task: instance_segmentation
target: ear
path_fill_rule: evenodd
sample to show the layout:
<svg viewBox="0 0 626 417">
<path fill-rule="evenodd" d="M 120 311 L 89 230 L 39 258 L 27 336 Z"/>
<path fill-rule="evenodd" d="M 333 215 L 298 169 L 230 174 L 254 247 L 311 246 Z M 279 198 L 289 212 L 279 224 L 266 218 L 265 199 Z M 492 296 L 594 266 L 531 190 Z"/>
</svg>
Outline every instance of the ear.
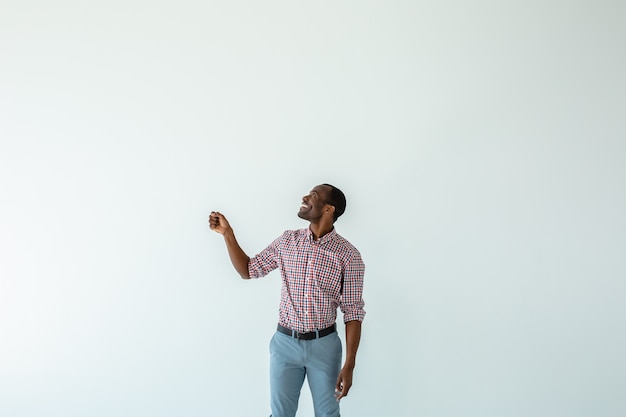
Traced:
<svg viewBox="0 0 626 417">
<path fill-rule="evenodd" d="M 325 209 L 325 213 L 330 213 L 328 214 L 334 215 L 335 207 L 335 206 L 328 204 L 326 204 Z"/>
</svg>

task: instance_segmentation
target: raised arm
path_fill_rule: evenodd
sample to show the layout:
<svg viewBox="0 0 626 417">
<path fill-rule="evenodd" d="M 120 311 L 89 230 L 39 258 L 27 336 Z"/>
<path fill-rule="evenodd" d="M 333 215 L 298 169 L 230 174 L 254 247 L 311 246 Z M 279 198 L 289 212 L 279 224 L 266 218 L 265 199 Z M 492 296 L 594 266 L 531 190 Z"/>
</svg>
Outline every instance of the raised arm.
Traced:
<svg viewBox="0 0 626 417">
<path fill-rule="evenodd" d="M 226 218 L 220 212 L 211 212 L 209 219 L 209 223 L 210 229 L 222 235 L 223 235 L 227 248 L 230 259 L 235 269 L 243 279 L 249 279 L 250 277 L 248 268 L 249 258 L 239 245 L 236 239 L 232 228 Z"/>
</svg>

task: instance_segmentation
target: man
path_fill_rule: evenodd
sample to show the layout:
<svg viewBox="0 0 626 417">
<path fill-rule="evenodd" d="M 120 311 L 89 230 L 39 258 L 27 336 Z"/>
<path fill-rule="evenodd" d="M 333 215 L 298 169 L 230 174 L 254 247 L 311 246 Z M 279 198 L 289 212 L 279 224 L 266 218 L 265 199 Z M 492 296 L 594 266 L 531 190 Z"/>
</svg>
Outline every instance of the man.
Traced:
<svg viewBox="0 0 626 417">
<path fill-rule="evenodd" d="M 258 255 L 250 259 L 239 245 L 226 218 L 220 212 L 211 212 L 209 219 L 210 229 L 223 235 L 231 262 L 243 279 L 263 277 L 276 268 L 281 271 L 282 283 L 278 328 L 270 343 L 270 384 L 272 417 L 295 417 L 301 388 L 306 375 L 311 391 L 316 417 L 339 417 L 339 400 L 347 395 L 352 385 L 353 372 L 361 334 L 361 323 L 365 315 L 362 293 L 365 266 L 358 250 L 335 231 L 334 223 L 345 211 L 346 202 L 344 194 L 331 184 L 315 186 L 303 199 L 297 216 L 310 222 L 309 228 L 285 232 Z M 346 360 L 341 367 L 342 346 L 335 327 L 338 306 L 342 310 L 345 323 L 346 339 Z"/>
</svg>

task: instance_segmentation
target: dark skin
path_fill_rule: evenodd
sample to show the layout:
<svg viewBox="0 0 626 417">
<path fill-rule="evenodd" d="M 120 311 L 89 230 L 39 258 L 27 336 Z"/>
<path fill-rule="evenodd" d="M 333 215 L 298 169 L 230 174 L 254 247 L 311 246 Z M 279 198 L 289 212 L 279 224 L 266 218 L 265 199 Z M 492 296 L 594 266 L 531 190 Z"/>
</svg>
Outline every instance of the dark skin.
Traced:
<svg viewBox="0 0 626 417">
<path fill-rule="evenodd" d="M 298 213 L 299 217 L 310 222 L 310 228 L 315 241 L 333 230 L 334 216 L 335 207 L 327 203 L 331 188 L 325 185 L 318 185 L 312 189 L 308 195 L 302 197 L 302 204 Z M 353 373 L 356 362 L 356 357 L 361 335 L 361 321 L 348 321 L 345 326 L 346 338 L 346 359 L 338 377 L 335 389 L 335 395 L 338 401 L 342 398 L 347 396 L 352 385 Z M 220 212 L 211 212 L 209 219 L 209 225 L 211 230 L 223 235 L 230 259 L 235 269 L 243 279 L 250 279 L 248 265 L 250 258 L 242 249 L 236 239 L 232 228 L 226 218 Z"/>
</svg>

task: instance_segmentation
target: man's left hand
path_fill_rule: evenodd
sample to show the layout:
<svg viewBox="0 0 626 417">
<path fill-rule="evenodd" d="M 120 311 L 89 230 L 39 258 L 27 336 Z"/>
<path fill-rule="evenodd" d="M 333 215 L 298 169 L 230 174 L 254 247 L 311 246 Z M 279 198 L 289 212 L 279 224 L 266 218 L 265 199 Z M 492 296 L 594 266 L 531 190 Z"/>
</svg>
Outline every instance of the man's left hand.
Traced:
<svg viewBox="0 0 626 417">
<path fill-rule="evenodd" d="M 342 398 L 347 396 L 350 389 L 352 385 L 353 371 L 353 367 L 345 365 L 341 370 L 338 377 L 336 386 L 335 391 L 335 395 L 338 402 Z"/>
</svg>

